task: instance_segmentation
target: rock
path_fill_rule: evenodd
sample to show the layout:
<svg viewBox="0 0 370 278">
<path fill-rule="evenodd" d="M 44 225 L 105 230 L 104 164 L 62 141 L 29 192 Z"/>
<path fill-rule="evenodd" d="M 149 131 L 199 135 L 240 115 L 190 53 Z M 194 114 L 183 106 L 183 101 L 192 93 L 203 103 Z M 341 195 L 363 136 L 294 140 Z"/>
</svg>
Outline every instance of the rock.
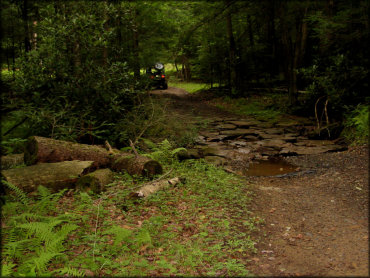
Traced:
<svg viewBox="0 0 370 278">
<path fill-rule="evenodd" d="M 228 137 L 227 135 L 217 135 L 213 137 L 209 137 L 208 140 L 210 142 L 217 142 L 222 141 Z"/>
<path fill-rule="evenodd" d="M 235 136 L 236 137 L 244 135 L 250 135 L 251 133 L 252 132 L 248 129 L 243 129 L 237 128 L 239 129 L 229 130 L 225 130 L 220 132 L 221 135 Z M 252 133 L 253 135 L 256 133 Z"/>
<path fill-rule="evenodd" d="M 239 140 L 235 141 L 233 141 L 229 144 L 231 145 L 234 146 L 246 146 L 247 144 L 247 142 Z"/>
<path fill-rule="evenodd" d="M 254 142 L 259 140 L 260 138 L 257 136 L 252 135 L 249 135 L 245 136 L 242 138 L 249 142 Z"/>
<path fill-rule="evenodd" d="M 221 130 L 229 130 L 236 129 L 236 125 L 232 124 L 219 124 L 221 125 L 217 125 L 216 128 L 216 129 Z"/>
<path fill-rule="evenodd" d="M 189 157 L 190 155 L 190 159 L 199 159 L 203 157 L 199 151 L 198 149 L 189 149 L 187 150 Z"/>
<path fill-rule="evenodd" d="M 220 134 L 217 132 L 204 131 L 200 131 L 199 134 L 205 138 L 210 138 L 211 136 L 211 138 L 216 136 Z"/>
<path fill-rule="evenodd" d="M 205 156 L 204 159 L 208 162 L 215 165 L 216 166 L 222 166 L 227 164 L 227 160 L 225 158 L 216 156 Z"/>
<path fill-rule="evenodd" d="M 251 126 L 257 126 L 261 124 L 261 122 L 256 120 L 250 120 L 248 121 L 229 121 L 229 123 L 235 125 L 240 128 L 247 128 Z"/>
<path fill-rule="evenodd" d="M 222 149 L 217 147 L 207 146 L 209 147 L 202 148 L 202 152 L 204 156 L 211 156 L 228 157 L 230 155 L 230 151 L 228 150 Z"/>
<path fill-rule="evenodd" d="M 264 129 L 263 132 L 267 134 L 283 134 L 283 130 L 282 129 L 274 128 L 267 128 L 269 129 Z"/>
</svg>

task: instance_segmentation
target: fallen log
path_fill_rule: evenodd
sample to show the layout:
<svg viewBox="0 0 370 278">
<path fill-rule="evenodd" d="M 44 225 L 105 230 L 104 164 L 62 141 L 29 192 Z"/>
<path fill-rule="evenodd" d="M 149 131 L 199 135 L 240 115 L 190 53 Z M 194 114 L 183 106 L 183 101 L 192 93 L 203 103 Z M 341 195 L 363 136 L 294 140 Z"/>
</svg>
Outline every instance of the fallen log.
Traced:
<svg viewBox="0 0 370 278">
<path fill-rule="evenodd" d="M 4 170 L 17 166 L 24 164 L 24 155 L 23 153 L 21 154 L 13 154 L 1 157 L 1 169 Z"/>
<path fill-rule="evenodd" d="M 136 156 L 132 154 L 126 153 L 122 153 L 113 155 L 112 155 L 110 167 L 112 170 L 119 171 L 125 170 L 131 175 L 140 175 L 149 177 L 153 177 L 154 175 L 162 173 L 162 166 L 156 161 L 146 157 L 142 156 Z"/>
<path fill-rule="evenodd" d="M 86 190 L 91 189 L 94 193 L 98 194 L 103 191 L 105 191 L 105 186 L 108 184 L 112 183 L 114 179 L 113 173 L 110 169 L 106 168 L 107 169 L 100 169 L 83 176 L 77 181 L 76 185 L 76 189 L 82 190 Z"/>
<path fill-rule="evenodd" d="M 130 199 L 131 198 L 145 198 L 161 189 L 163 189 L 168 186 L 170 185 L 174 186 L 182 182 L 182 178 L 176 177 L 169 180 L 161 180 L 152 182 L 144 185 L 138 190 L 129 194 Z"/>
<path fill-rule="evenodd" d="M 109 166 L 110 162 L 109 153 L 103 148 L 98 146 L 82 144 L 59 140 L 35 136 L 32 136 L 27 140 L 24 158 L 26 165 L 32 165 L 38 163 L 45 163 L 67 161 L 77 160 L 84 161 L 92 161 L 94 162 L 93 166 L 97 168 L 104 168 Z"/>
<path fill-rule="evenodd" d="M 31 192 L 36 190 L 39 185 L 42 185 L 50 189 L 54 192 L 56 192 L 61 189 L 68 188 L 74 188 L 75 184 L 79 178 L 81 176 L 91 171 L 93 163 L 93 161 L 81 161 L 76 160 L 72 161 L 68 161 L 53 163 L 42 163 L 21 168 L 17 168 L 1 171 L 2 177 L 8 182 L 20 188 L 25 192 Z"/>
<path fill-rule="evenodd" d="M 126 170 L 131 175 L 144 175 L 150 177 L 162 173 L 162 166 L 156 161 L 143 156 L 137 156 L 112 149 L 108 151 L 102 147 L 51 139 L 37 136 L 34 136 L 29 138 L 26 145 L 25 158 L 26 165 L 30 165 L 38 163 L 55 162 L 75 160 L 85 160 L 94 162 L 93 167 L 98 168 L 110 168 L 116 171 L 121 171 Z"/>
</svg>

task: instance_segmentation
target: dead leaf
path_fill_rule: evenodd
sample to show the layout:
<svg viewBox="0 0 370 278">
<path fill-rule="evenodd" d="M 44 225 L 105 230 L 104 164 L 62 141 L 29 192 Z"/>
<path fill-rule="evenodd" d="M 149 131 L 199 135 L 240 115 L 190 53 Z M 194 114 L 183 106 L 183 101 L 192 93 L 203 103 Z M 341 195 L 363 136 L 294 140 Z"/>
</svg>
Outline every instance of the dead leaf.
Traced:
<svg viewBox="0 0 370 278">
<path fill-rule="evenodd" d="M 295 236 L 295 238 L 300 239 L 304 238 L 303 237 L 303 235 L 301 234 L 297 234 L 299 235 Z"/>
<path fill-rule="evenodd" d="M 268 212 L 273 213 L 276 211 L 276 208 L 272 208 L 272 209 Z"/>
</svg>

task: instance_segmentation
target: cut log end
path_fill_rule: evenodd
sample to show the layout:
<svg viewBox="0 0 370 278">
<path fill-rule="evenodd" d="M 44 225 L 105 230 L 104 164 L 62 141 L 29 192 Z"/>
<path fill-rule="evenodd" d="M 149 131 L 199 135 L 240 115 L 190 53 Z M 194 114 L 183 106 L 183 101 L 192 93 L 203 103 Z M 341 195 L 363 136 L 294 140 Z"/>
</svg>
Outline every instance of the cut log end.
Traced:
<svg viewBox="0 0 370 278">
<path fill-rule="evenodd" d="M 142 175 L 149 177 L 152 177 L 158 174 L 162 174 L 163 172 L 162 166 L 156 161 L 152 160 L 145 163 L 143 168 Z"/>
</svg>

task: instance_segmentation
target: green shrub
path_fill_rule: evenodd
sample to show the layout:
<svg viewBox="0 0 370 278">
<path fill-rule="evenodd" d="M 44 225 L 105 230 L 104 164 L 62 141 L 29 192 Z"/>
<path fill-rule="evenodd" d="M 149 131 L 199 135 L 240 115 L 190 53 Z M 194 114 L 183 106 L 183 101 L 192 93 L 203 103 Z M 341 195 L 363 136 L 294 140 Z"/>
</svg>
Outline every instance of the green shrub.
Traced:
<svg viewBox="0 0 370 278">
<path fill-rule="evenodd" d="M 345 128 L 343 134 L 348 141 L 354 144 L 364 144 L 368 142 L 369 136 L 369 106 L 360 104 L 351 112 L 347 113 L 345 123 L 344 121 Z"/>
</svg>

